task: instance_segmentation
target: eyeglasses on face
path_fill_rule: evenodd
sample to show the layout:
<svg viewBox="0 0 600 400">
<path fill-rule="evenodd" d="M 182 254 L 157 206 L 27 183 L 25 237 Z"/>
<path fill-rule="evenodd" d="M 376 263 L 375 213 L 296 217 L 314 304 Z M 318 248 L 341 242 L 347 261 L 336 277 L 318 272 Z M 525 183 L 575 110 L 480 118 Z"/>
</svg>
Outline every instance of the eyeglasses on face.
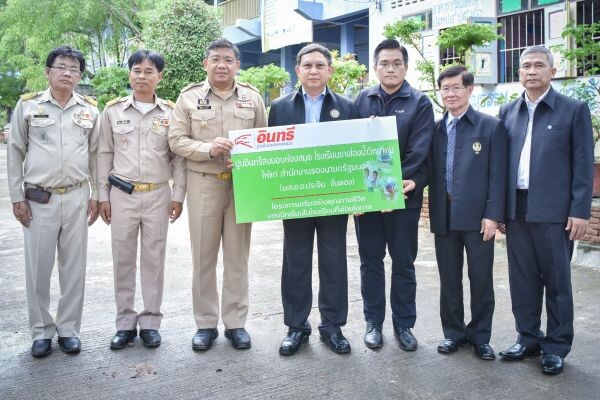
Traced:
<svg viewBox="0 0 600 400">
<path fill-rule="evenodd" d="M 82 72 L 76 67 L 68 67 L 64 65 L 60 64 L 59 65 L 55 65 L 50 67 L 52 69 L 54 69 L 63 74 L 67 72 L 67 71 L 73 74 L 79 74 Z"/>
</svg>

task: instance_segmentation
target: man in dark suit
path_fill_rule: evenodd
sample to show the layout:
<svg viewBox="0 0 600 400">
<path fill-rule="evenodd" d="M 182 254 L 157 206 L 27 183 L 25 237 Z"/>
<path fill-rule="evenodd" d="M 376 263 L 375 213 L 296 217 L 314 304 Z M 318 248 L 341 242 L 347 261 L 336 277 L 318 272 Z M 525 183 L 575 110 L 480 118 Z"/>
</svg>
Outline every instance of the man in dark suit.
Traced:
<svg viewBox="0 0 600 400">
<path fill-rule="evenodd" d="M 287 335 L 281 344 L 279 351 L 281 355 L 291 355 L 297 352 L 302 344 L 307 342 L 312 329 L 308 319 L 312 305 L 312 256 L 315 231 L 317 235 L 319 278 L 320 286 L 318 303 L 321 316 L 321 324 L 319 328 L 321 339 L 336 353 L 347 353 L 351 351 L 350 344 L 342 334 L 341 326 L 345 326 L 348 310 L 346 244 L 347 215 L 330 216 L 283 220 L 284 244 L 281 288 L 285 323 L 289 329 Z M 296 72 L 302 88 L 275 100 L 271 106 L 268 122 L 269 126 L 291 125 L 350 119 L 356 118 L 356 110 L 351 101 L 340 95 L 334 93 L 326 86 L 333 72 L 331 52 L 326 48 L 318 44 L 309 44 L 301 49 L 297 56 Z"/>
<path fill-rule="evenodd" d="M 550 83 L 555 73 L 552 53 L 544 46 L 533 46 L 524 50 L 520 58 L 519 78 L 526 91 L 518 99 L 501 107 L 500 115 L 509 133 L 509 155 L 506 228 L 512 308 L 518 334 L 517 342 L 499 355 L 506 360 L 521 360 L 525 357 L 543 352 L 541 364 L 543 373 L 558 374 L 563 371 L 563 359 L 570 351 L 573 338 L 573 303 L 570 272 L 571 241 L 580 239 L 585 235 L 591 214 L 591 202 L 593 179 L 593 141 L 590 111 L 585 104 L 555 92 Z M 547 331 L 545 335 L 540 329 L 544 289 L 546 293 Z"/>
<path fill-rule="evenodd" d="M 434 130 L 434 116 L 431 103 L 427 96 L 414 88 L 405 80 L 408 62 L 408 51 L 395 40 L 388 39 L 381 42 L 376 48 L 373 55 L 374 69 L 380 83 L 361 92 L 355 102 L 360 118 L 375 116 L 395 116 L 396 120 L 406 208 L 389 212 L 372 212 L 354 216 L 361 263 L 361 287 L 364 314 L 366 322 L 365 345 L 370 348 L 380 348 L 383 344 L 382 327 L 385 317 L 386 302 L 384 258 L 386 254 L 386 246 L 392 260 L 390 300 L 394 333 L 402 350 L 415 351 L 419 343 L 411 331 L 416 321 L 416 280 L 414 264 L 417 254 L 418 228 L 425 178 L 426 160 Z"/>
<path fill-rule="evenodd" d="M 471 342 L 478 357 L 484 360 L 495 360 L 494 351 L 489 344 L 495 303 L 493 283 L 494 238 L 498 223 L 504 220 L 505 205 L 507 145 L 507 132 L 502 122 L 494 117 L 474 110 L 468 102 L 473 90 L 474 75 L 462 66 L 453 66 L 442 71 L 438 79 L 442 100 L 448 112 L 437 123 L 428 162 L 430 227 L 435 236 L 435 246 L 440 278 L 440 314 L 445 340 L 437 347 L 438 353 L 449 354 L 454 353 L 460 345 Z M 462 281 L 463 253 L 466 249 L 471 299 L 471 321 L 465 326 Z"/>
</svg>

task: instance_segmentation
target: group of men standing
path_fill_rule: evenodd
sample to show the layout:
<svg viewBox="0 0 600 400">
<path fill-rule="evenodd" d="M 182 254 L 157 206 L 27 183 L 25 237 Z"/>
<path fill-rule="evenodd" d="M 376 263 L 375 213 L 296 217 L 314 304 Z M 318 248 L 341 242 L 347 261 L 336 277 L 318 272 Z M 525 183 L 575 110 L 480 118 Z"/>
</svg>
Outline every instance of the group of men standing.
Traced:
<svg viewBox="0 0 600 400">
<path fill-rule="evenodd" d="M 73 92 L 86 66 L 81 53 L 66 46 L 52 50 L 46 62 L 48 90 L 24 96 L 15 109 L 8 149 L 8 176 L 14 216 L 23 224 L 29 316 L 33 339 L 32 355 L 49 355 L 55 333 L 63 352 L 78 353 L 88 228 L 99 215 L 111 227 L 117 331 L 109 346 L 117 350 L 132 344 L 138 333 L 145 347 L 160 346 L 161 307 L 168 224 L 180 217 L 186 192 L 193 263 L 193 312 L 198 330 L 191 340 L 194 351 L 207 351 L 218 334 L 217 325 L 221 316 L 226 336 L 237 350 L 251 348 L 251 338 L 245 327 L 248 311 L 248 264 L 251 224 L 236 224 L 232 185 L 229 130 L 385 116 L 396 117 L 406 208 L 354 215 L 361 265 L 361 289 L 366 326 L 364 344 L 373 350 L 382 346 L 386 304 L 384 259 L 387 251 L 392 259 L 390 296 L 393 331 L 401 349 L 415 352 L 419 343 L 411 330 L 416 322 L 416 280 L 414 263 L 418 245 L 418 225 L 425 187 L 429 185 L 429 209 L 441 284 L 440 312 L 444 337 L 437 350 L 450 355 L 465 343 L 472 344 L 479 359 L 494 360 L 495 353 L 489 344 L 494 306 L 493 272 L 494 238 L 497 228 L 507 234 L 511 295 L 518 336 L 516 344 L 499 354 L 504 360 L 519 360 L 543 351 L 542 369 L 544 373 L 559 374 L 573 339 L 573 310 L 569 262 L 573 242 L 585 234 L 590 215 L 593 151 L 590 115 L 586 105 L 555 92 L 549 84 L 555 72 L 552 55 L 545 47 L 530 47 L 521 54 L 519 74 L 525 91 L 517 100 L 501 107 L 500 120 L 474 110 L 468 102 L 474 86 L 473 76 L 465 67 L 449 67 L 437 79 L 446 114 L 436 123 L 430 99 L 407 83 L 408 51 L 395 40 L 382 40 L 373 53 L 373 66 L 380 83 L 362 91 L 354 102 L 330 90 L 327 85 L 333 73 L 331 52 L 317 43 L 304 46 L 295 57 L 299 88 L 273 102 L 268 117 L 261 96 L 255 89 L 234 79 L 240 67 L 239 49 L 222 38 L 207 47 L 204 64 L 208 79 L 184 88 L 175 104 L 158 98 L 155 93 L 165 62 L 160 54 L 142 49 L 128 59 L 132 95 L 108 103 L 100 118 L 94 102 Z M 309 339 L 312 329 L 308 320 L 312 305 L 312 257 L 315 232 L 318 250 L 320 338 L 334 353 L 349 353 L 352 348 L 340 329 L 347 323 L 348 305 L 346 241 L 348 215 L 283 220 L 284 237 L 281 288 L 285 324 L 289 329 L 278 350 L 283 355 L 294 355 Z M 56 252 L 62 293 L 55 320 L 49 312 L 49 285 Z M 471 293 L 471 321 L 465 325 L 462 281 L 463 251 L 466 251 Z M 138 239 L 143 308 L 139 313 L 134 306 Z M 219 308 L 216 266 L 220 246 L 223 250 L 223 284 Z M 540 330 L 544 289 L 548 319 L 547 334 Z"/>
</svg>

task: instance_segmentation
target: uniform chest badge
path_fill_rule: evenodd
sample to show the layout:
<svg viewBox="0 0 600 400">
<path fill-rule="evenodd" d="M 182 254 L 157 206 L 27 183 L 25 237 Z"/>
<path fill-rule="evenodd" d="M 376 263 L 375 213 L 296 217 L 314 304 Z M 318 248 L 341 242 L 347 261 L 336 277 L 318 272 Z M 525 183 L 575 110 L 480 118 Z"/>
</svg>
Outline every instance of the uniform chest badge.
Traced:
<svg viewBox="0 0 600 400">
<path fill-rule="evenodd" d="M 254 105 L 252 100 L 248 98 L 244 95 L 242 95 L 241 98 L 236 99 L 236 107 L 239 108 L 252 108 Z"/>
<path fill-rule="evenodd" d="M 549 130 L 551 130 L 553 128 L 552 125 L 548 125 L 547 128 Z"/>
<path fill-rule="evenodd" d="M 331 110 L 330 113 L 329 113 L 332 118 L 336 119 L 340 117 L 340 112 L 336 109 L 335 108 Z"/>
<path fill-rule="evenodd" d="M 200 124 L 202 128 L 207 128 L 208 126 L 208 121 L 206 120 L 202 120 L 201 119 Z"/>
<path fill-rule="evenodd" d="M 476 141 L 477 142 L 474 142 L 472 147 L 475 153 L 475 154 L 479 154 L 482 148 L 482 146 L 480 142 Z"/>
</svg>

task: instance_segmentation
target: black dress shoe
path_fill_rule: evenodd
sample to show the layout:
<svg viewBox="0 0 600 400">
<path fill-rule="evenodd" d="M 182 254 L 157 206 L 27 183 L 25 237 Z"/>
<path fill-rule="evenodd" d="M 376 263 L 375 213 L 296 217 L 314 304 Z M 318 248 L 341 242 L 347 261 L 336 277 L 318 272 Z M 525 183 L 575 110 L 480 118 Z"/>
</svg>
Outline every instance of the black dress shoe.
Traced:
<svg viewBox="0 0 600 400">
<path fill-rule="evenodd" d="M 554 354 L 544 354 L 541 361 L 542 372 L 546 374 L 555 375 L 560 374 L 563 370 L 564 365 L 562 357 Z"/>
<path fill-rule="evenodd" d="M 480 345 L 474 345 L 474 349 L 475 353 L 480 359 L 485 360 L 495 360 L 495 356 L 494 352 L 492 348 L 489 344 L 482 344 Z"/>
<path fill-rule="evenodd" d="M 410 328 L 394 327 L 394 334 L 399 344 L 400 348 L 406 351 L 413 351 L 417 350 L 418 344 L 417 340 L 412 333 Z"/>
<path fill-rule="evenodd" d="M 225 337 L 231 341 L 232 345 L 235 349 L 249 349 L 251 346 L 251 340 L 250 336 L 244 328 L 237 328 L 233 329 L 225 329 Z"/>
<path fill-rule="evenodd" d="M 62 351 L 66 353 L 73 354 L 79 353 L 81 349 L 81 343 L 78 337 L 59 337 L 58 340 L 59 345 Z"/>
<path fill-rule="evenodd" d="M 324 332 L 320 332 L 320 337 L 323 342 L 327 344 L 330 349 L 334 352 L 338 354 L 345 354 L 351 352 L 351 347 L 348 341 L 341 332 L 337 332 L 330 334 Z"/>
<path fill-rule="evenodd" d="M 516 343 L 509 348 L 500 352 L 499 355 L 503 360 L 510 361 L 515 361 L 522 360 L 526 357 L 531 356 L 536 356 L 540 354 L 540 349 L 539 345 L 531 347 L 527 347 L 518 343 Z"/>
<path fill-rule="evenodd" d="M 309 339 L 310 333 L 303 331 L 290 331 L 284 339 L 281 344 L 279 350 L 279 354 L 289 356 L 295 354 L 300 348 L 302 344 L 307 343 Z"/>
<path fill-rule="evenodd" d="M 364 338 L 364 342 L 367 347 L 373 349 L 381 348 L 383 345 L 383 339 L 382 335 L 381 326 L 375 324 L 371 322 L 367 322 L 366 327 L 366 332 Z"/>
<path fill-rule="evenodd" d="M 196 351 L 205 351 L 210 349 L 212 345 L 214 340 L 218 337 L 218 332 L 217 328 L 212 328 L 208 329 L 198 329 L 192 340 L 192 349 Z"/>
<path fill-rule="evenodd" d="M 137 329 L 131 330 L 118 330 L 112 339 L 110 344 L 110 348 L 115 350 L 122 349 L 129 345 L 129 346 L 133 346 L 133 342 L 137 335 Z"/>
<path fill-rule="evenodd" d="M 161 342 L 161 336 L 157 330 L 153 329 L 140 329 L 140 336 L 145 347 L 152 348 L 160 346 Z"/>
<path fill-rule="evenodd" d="M 458 340 L 449 339 L 445 339 L 438 345 L 437 349 L 438 353 L 445 354 L 451 354 L 457 351 L 461 345 L 463 345 L 467 343 L 469 341 L 465 338 Z"/>
<path fill-rule="evenodd" d="M 51 339 L 36 339 L 38 340 L 34 340 L 31 348 L 31 352 L 32 356 L 37 357 L 44 357 L 50 354 L 51 352 Z"/>
</svg>

